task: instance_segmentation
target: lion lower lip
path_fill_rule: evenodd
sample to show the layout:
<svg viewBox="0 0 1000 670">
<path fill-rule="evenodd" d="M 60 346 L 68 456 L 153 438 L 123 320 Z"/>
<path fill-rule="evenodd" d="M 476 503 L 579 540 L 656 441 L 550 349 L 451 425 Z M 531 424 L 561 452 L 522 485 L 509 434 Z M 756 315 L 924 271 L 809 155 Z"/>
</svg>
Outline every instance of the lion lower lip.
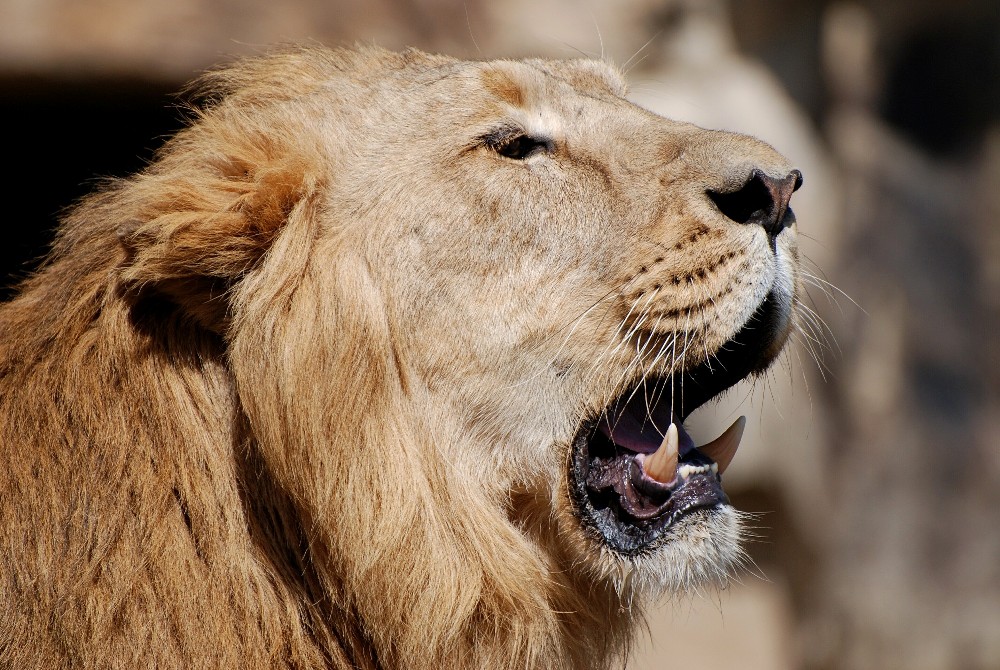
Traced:
<svg viewBox="0 0 1000 670">
<path fill-rule="evenodd" d="M 683 514 L 690 507 L 677 504 L 677 499 L 682 496 L 684 487 L 689 486 L 695 477 L 705 477 L 717 480 L 718 465 L 710 462 L 683 463 L 678 466 L 675 474 L 670 482 L 664 483 L 648 476 L 642 466 L 643 455 L 638 455 L 632 458 L 626 489 L 626 494 L 622 496 L 621 504 L 631 515 L 638 519 L 650 519 L 670 513 Z"/>
<path fill-rule="evenodd" d="M 636 453 L 601 437 L 598 444 L 592 443 L 591 458 L 586 475 L 586 486 L 592 497 L 605 499 L 609 502 L 619 505 L 626 516 L 636 520 L 648 520 L 677 512 L 678 502 L 685 487 L 696 477 L 708 477 L 718 482 L 719 466 L 697 449 L 692 449 L 685 453 L 682 461 L 674 463 L 674 471 L 667 482 L 659 480 L 648 473 L 643 465 L 651 456 L 645 453 Z"/>
<path fill-rule="evenodd" d="M 647 456 L 616 445 L 594 429 L 579 436 L 573 450 L 573 481 L 578 510 L 586 524 L 597 531 L 609 547 L 625 555 L 641 553 L 680 519 L 700 509 L 711 509 L 725 504 L 729 501 L 722 489 L 715 464 L 696 449 L 690 450 L 678 464 L 676 476 L 667 485 L 644 474 L 641 461 Z"/>
</svg>

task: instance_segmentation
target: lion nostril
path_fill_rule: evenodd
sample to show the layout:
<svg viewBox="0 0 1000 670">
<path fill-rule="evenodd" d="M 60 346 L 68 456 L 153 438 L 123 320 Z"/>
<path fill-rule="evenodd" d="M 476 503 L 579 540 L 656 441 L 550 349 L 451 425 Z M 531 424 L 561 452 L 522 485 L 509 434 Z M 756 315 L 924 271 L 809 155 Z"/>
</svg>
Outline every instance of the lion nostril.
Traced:
<svg viewBox="0 0 1000 670">
<path fill-rule="evenodd" d="M 793 170 L 784 177 L 779 179 L 771 176 L 758 169 L 754 169 L 744 184 L 736 191 L 725 193 L 710 190 L 705 192 L 725 216 L 735 222 L 761 225 L 773 239 L 786 227 L 786 216 L 791 195 L 802 185 L 801 171 Z"/>
<path fill-rule="evenodd" d="M 739 190 L 727 193 L 707 191 L 708 195 L 724 215 L 728 218 L 738 223 L 747 223 L 772 209 L 774 204 L 770 192 L 765 183 L 759 170 L 754 170 L 750 177 Z"/>
</svg>

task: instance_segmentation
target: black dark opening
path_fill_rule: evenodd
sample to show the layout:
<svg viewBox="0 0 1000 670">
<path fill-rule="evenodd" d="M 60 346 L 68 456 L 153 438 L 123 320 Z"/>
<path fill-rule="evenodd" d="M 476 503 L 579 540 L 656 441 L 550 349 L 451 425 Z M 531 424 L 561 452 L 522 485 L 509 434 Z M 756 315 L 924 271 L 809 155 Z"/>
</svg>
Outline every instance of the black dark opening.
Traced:
<svg viewBox="0 0 1000 670">
<path fill-rule="evenodd" d="M 739 190 L 729 193 L 721 193 L 709 190 L 707 194 L 723 214 L 733 221 L 739 223 L 746 223 L 752 219 L 764 219 L 773 208 L 774 204 L 771 194 L 757 170 L 755 170 L 748 181 Z"/>
<path fill-rule="evenodd" d="M 144 168 L 165 138 L 181 127 L 182 113 L 177 109 L 178 99 L 171 94 L 179 84 L 132 79 L 103 79 L 75 80 L 0 75 L 0 122 L 9 134 L 5 157 L 3 243 L 0 247 L 0 301 L 11 298 L 17 282 L 35 269 L 48 250 L 61 212 L 98 186 L 103 178 L 127 176 Z"/>
</svg>

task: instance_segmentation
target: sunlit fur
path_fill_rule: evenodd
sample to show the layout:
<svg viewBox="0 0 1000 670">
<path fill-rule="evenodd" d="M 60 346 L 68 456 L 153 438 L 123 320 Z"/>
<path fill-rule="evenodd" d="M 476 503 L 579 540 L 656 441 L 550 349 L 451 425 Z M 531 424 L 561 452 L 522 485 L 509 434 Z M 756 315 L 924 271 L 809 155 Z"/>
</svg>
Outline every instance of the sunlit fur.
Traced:
<svg viewBox="0 0 1000 670">
<path fill-rule="evenodd" d="M 727 507 L 688 516 L 638 558 L 620 558 L 580 524 L 566 492 L 570 442 L 582 422 L 650 372 L 662 378 L 712 356 L 776 284 L 796 287 L 794 229 L 779 236 L 776 261 L 762 229 L 725 220 L 704 192 L 736 188 L 752 166 L 784 175 L 786 161 L 759 141 L 664 120 L 623 101 L 624 85 L 613 68 L 591 61 L 466 63 L 419 52 L 284 50 L 208 75 L 196 90 L 203 106 L 142 175 L 112 183 L 79 204 L 64 220 L 49 261 L 0 312 L 0 668 L 599 668 L 622 656 L 648 597 L 725 577 L 739 561 L 737 512 Z M 501 155 L 494 139 L 510 126 L 547 141 L 540 152 L 519 159 Z"/>
</svg>

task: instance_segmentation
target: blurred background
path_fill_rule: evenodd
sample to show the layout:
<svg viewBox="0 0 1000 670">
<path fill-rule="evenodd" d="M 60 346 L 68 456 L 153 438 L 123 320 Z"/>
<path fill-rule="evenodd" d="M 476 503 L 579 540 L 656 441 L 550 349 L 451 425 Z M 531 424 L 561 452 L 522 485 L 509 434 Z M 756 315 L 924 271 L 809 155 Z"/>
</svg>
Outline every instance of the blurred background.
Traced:
<svg viewBox="0 0 1000 670">
<path fill-rule="evenodd" d="M 627 665 L 630 670 L 669 668 L 987 670 L 1000 668 L 1000 12 L 997 0 L 739 0 L 589 0 L 0 0 L 0 121 L 5 132 L 0 298 L 38 262 L 61 211 L 102 178 L 141 170 L 163 138 L 181 125 L 174 91 L 207 67 L 280 41 L 373 42 L 393 49 L 409 45 L 471 58 L 506 56 L 605 57 L 627 69 L 634 101 L 667 116 L 760 136 L 791 158 L 805 173 L 805 186 L 793 199 L 809 264 L 808 314 L 797 342 L 767 380 L 731 392 L 724 402 L 696 414 L 694 432 L 704 442 L 742 412 L 751 419 L 746 440 L 726 482 L 736 506 L 755 513 L 754 567 L 729 588 L 676 599 L 651 612 L 649 628 Z"/>
</svg>

